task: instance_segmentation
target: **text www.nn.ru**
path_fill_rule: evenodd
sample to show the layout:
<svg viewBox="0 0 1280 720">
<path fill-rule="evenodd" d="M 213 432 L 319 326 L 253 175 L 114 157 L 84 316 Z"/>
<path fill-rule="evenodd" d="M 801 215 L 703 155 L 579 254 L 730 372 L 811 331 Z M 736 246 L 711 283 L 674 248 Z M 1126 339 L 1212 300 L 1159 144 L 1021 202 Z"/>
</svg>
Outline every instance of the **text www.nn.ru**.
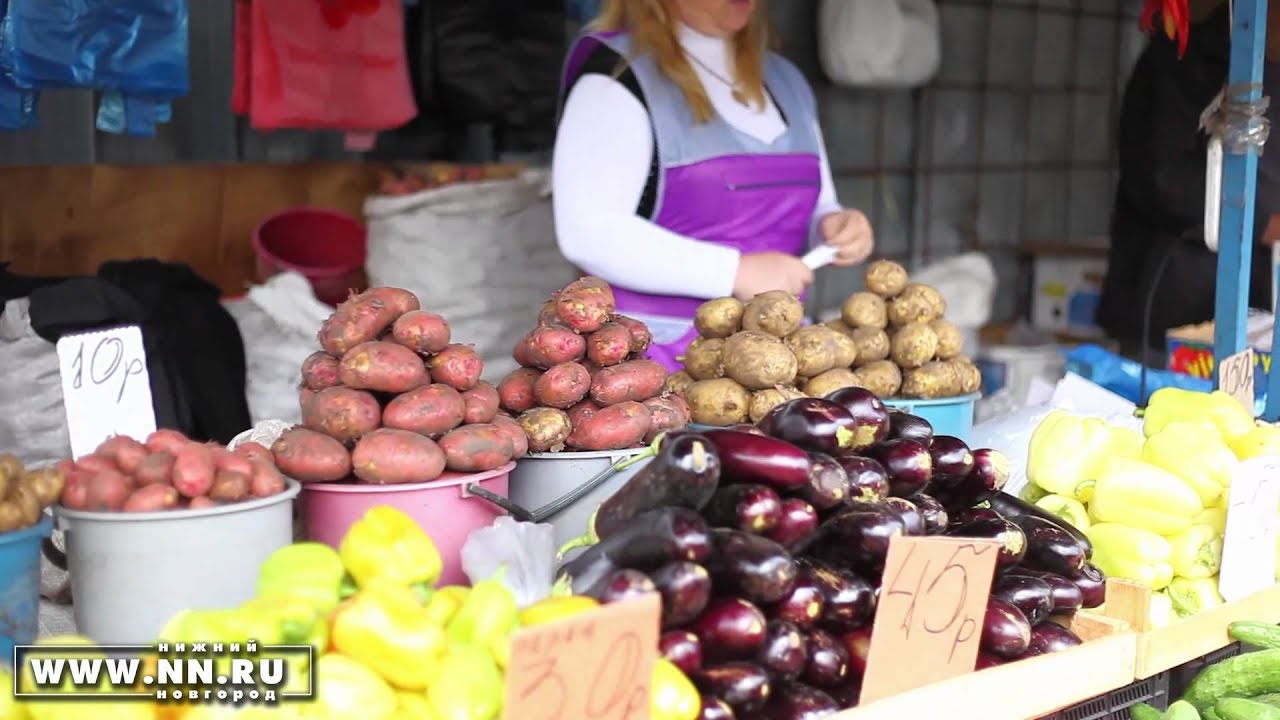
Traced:
<svg viewBox="0 0 1280 720">
<path fill-rule="evenodd" d="M 229 665 L 230 677 L 214 673 L 214 660 L 206 658 L 164 658 L 156 660 L 156 675 L 141 676 L 143 685 L 250 685 L 261 682 L 271 686 L 284 680 L 284 661 L 278 658 L 265 658 L 257 661 L 241 658 L 231 658 Z M 76 659 L 27 657 L 35 686 L 42 688 L 60 688 L 68 677 L 74 687 L 98 687 L 104 679 L 116 688 L 133 688 L 137 686 L 141 669 L 141 660 L 134 658 L 86 658 Z"/>
</svg>

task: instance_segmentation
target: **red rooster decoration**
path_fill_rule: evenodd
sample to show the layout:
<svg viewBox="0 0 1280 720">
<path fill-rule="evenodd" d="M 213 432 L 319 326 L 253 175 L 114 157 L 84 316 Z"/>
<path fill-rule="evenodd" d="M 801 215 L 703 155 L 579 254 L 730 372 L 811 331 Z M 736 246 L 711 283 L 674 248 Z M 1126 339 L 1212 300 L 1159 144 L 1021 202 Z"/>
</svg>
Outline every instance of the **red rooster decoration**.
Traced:
<svg viewBox="0 0 1280 720">
<path fill-rule="evenodd" d="M 1181 59 L 1187 48 L 1189 32 L 1189 13 L 1187 0 L 1145 0 L 1145 4 L 1141 14 L 1141 28 L 1146 32 L 1154 32 L 1157 18 L 1162 21 L 1163 30 L 1170 40 L 1176 40 L 1178 45 L 1178 55 Z"/>
</svg>

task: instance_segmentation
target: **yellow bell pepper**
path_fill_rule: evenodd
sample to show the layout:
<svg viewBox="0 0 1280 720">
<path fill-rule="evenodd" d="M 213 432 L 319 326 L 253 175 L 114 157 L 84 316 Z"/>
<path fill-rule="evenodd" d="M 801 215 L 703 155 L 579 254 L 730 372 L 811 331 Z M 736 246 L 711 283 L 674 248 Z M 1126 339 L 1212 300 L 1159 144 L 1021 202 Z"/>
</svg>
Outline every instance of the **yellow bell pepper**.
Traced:
<svg viewBox="0 0 1280 720">
<path fill-rule="evenodd" d="M 1190 526 L 1193 518 L 1200 514 L 1204 508 L 1196 492 L 1180 479 L 1153 465 L 1128 459 L 1113 458 L 1106 461 L 1093 489 L 1090 511 L 1097 520 L 1104 523 L 1119 523 L 1165 535 L 1178 533 Z"/>
<path fill-rule="evenodd" d="M 593 610 L 599 607 L 599 603 L 594 598 L 587 596 L 576 595 L 560 597 L 549 597 L 522 610 L 519 616 L 519 625 L 526 626 L 545 624 Z"/>
<path fill-rule="evenodd" d="M 1173 422 L 1148 439 L 1144 447 L 1142 459 L 1147 462 L 1165 470 L 1182 480 L 1198 494 L 1203 506 L 1212 507 L 1229 486 L 1238 462 L 1234 454 L 1223 441 L 1213 434 L 1205 433 L 1202 424 L 1195 423 Z"/>
<path fill-rule="evenodd" d="M 689 678 L 674 664 L 663 658 L 658 658 L 654 666 L 651 683 L 651 692 L 650 715 L 651 720 L 696 720 L 701 714 L 701 698 L 698 690 Z"/>
<path fill-rule="evenodd" d="M 1082 532 L 1091 524 L 1086 506 L 1073 498 L 1055 494 L 1051 494 L 1043 497 L 1034 503 L 1038 507 L 1056 516 Z"/>
<path fill-rule="evenodd" d="M 489 648 L 499 645 L 505 647 L 519 620 L 519 609 L 511 592 L 502 581 L 503 572 L 499 572 L 493 576 L 475 584 L 462 605 L 447 626 L 449 638 L 454 643 Z"/>
<path fill-rule="evenodd" d="M 1169 596 L 1161 592 L 1153 592 L 1150 597 L 1148 617 L 1153 629 L 1161 628 L 1170 624 L 1177 618 L 1172 601 Z"/>
<path fill-rule="evenodd" d="M 1025 502 L 1032 503 L 1036 503 L 1041 499 L 1051 494 L 1032 482 L 1028 482 L 1018 493 L 1018 497 Z"/>
<path fill-rule="evenodd" d="M 1150 438 L 1172 422 L 1205 420 L 1215 425 L 1226 440 L 1248 433 L 1255 425 L 1252 414 L 1227 393 L 1220 391 L 1205 393 L 1170 387 L 1166 387 L 1158 390 L 1151 395 L 1143 416 L 1143 433 Z"/>
<path fill-rule="evenodd" d="M 1146 585 L 1158 591 L 1169 583 L 1173 575 L 1171 563 L 1172 549 L 1168 541 L 1154 532 L 1115 523 L 1096 523 L 1084 531 L 1094 548 L 1092 562 L 1107 576 L 1132 580 Z"/>
<path fill-rule="evenodd" d="M 1172 550 L 1170 563 L 1175 575 L 1188 579 L 1201 579 L 1216 576 L 1221 565 L 1223 545 L 1223 537 L 1211 527 L 1207 525 L 1193 525 L 1187 530 L 1167 538 Z"/>
<path fill-rule="evenodd" d="M 1173 579 L 1166 591 L 1172 602 L 1175 613 L 1180 617 L 1186 617 L 1225 604 L 1224 600 L 1218 591 L 1217 576 L 1194 579 L 1179 577 Z"/>
<path fill-rule="evenodd" d="M 424 531 L 410 516 L 392 506 L 375 506 L 351 526 L 340 544 L 339 553 L 345 568 L 360 589 L 382 581 L 402 585 L 433 585 L 442 571 L 442 559 L 438 550 Z"/>
<path fill-rule="evenodd" d="M 434 715 L 434 720 L 493 720 L 502 714 L 505 688 L 502 675 L 487 649 L 470 644 L 456 644 L 451 646 L 439 667 L 427 691 L 427 698 Z"/>
<path fill-rule="evenodd" d="M 91 698 L 59 698 L 37 699 L 25 699 L 22 706 L 31 720 L 150 720 L 154 715 L 153 710 L 145 704 L 137 703 L 101 702 Z M 82 651 L 56 651 L 40 652 L 40 657 L 51 659 L 106 658 L 105 653 L 90 639 L 77 635 L 64 635 L 44 638 L 37 641 L 35 645 L 50 646 L 71 646 L 84 647 Z M 63 672 L 63 683 L 56 690 L 46 687 L 38 689 L 46 692 L 91 692 L 97 694 L 107 694 L 113 691 L 105 672 L 101 676 L 99 684 L 91 690 L 74 686 L 69 672 Z M 22 692 L 35 692 L 37 688 L 30 666 L 26 666 L 20 671 L 19 686 Z"/>
<path fill-rule="evenodd" d="M 1113 428 L 1100 419 L 1076 416 L 1064 411 L 1057 410 L 1050 413 L 1034 431 L 1028 445 L 1027 476 L 1029 481 L 1044 490 L 1085 502 L 1089 501 L 1093 490 L 1092 484 L 1115 439 Z"/>
<path fill-rule="evenodd" d="M 362 590 L 341 605 L 333 617 L 331 633 L 333 649 L 371 669 L 394 687 L 406 690 L 426 690 L 447 647 L 445 631 L 435 623 L 409 587 L 400 585 L 375 585 Z"/>
<path fill-rule="evenodd" d="M 1227 512 L 1227 508 L 1221 504 L 1206 508 L 1198 515 L 1193 520 L 1193 525 L 1206 525 L 1212 528 L 1219 535 L 1225 534 Z"/>
<path fill-rule="evenodd" d="M 304 720 L 349 720 L 353 718 L 364 720 L 393 720 L 398 718 L 398 699 L 396 693 L 377 673 L 352 659 L 336 653 L 327 653 L 316 662 L 316 677 L 317 693 L 313 700 L 299 705 Z"/>
<path fill-rule="evenodd" d="M 296 597 L 306 600 L 323 613 L 331 611 L 339 601 L 339 591 L 346 573 L 342 560 L 337 551 L 325 544 L 316 542 L 303 542 L 282 547 L 271 554 L 260 568 L 256 594 L 260 597 Z"/>
<path fill-rule="evenodd" d="M 310 645 L 315 648 L 317 655 L 328 647 L 329 627 L 327 616 L 316 608 L 313 603 L 304 598 L 275 595 L 251 599 L 241 606 L 242 610 L 249 613 L 255 613 L 273 624 L 278 630 L 274 631 L 271 639 L 275 643 L 289 645 Z"/>
<path fill-rule="evenodd" d="M 397 695 L 398 705 L 397 720 L 435 720 L 435 716 L 425 694 L 416 692 L 398 691 Z"/>
<path fill-rule="evenodd" d="M 1280 456 L 1280 428 L 1272 425 L 1257 425 L 1248 432 L 1228 440 L 1229 447 L 1239 460 L 1246 460 L 1263 456 Z"/>
<path fill-rule="evenodd" d="M 1135 460 L 1141 459 L 1143 450 L 1146 440 L 1142 433 L 1126 427 L 1112 426 L 1112 441 L 1108 450 L 1108 457 L 1117 457 Z"/>
<path fill-rule="evenodd" d="M 19 704 L 14 695 L 14 680 L 12 672 L 6 668 L 0 668 L 0 720 L 28 720 L 29 716 L 25 704 Z"/>
</svg>

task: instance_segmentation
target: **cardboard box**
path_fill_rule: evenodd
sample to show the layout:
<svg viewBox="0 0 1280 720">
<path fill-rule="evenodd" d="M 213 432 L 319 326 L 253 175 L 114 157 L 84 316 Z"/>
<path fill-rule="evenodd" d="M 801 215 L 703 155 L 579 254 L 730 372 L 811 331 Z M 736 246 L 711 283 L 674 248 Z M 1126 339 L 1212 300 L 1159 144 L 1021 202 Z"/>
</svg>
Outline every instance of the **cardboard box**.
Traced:
<svg viewBox="0 0 1280 720">
<path fill-rule="evenodd" d="M 1171 329 L 1166 335 L 1167 368 L 1172 371 L 1204 379 L 1212 379 L 1216 365 L 1213 348 L 1214 323 L 1209 322 L 1200 324 Z M 1250 314 L 1247 327 L 1249 345 L 1254 349 L 1255 369 L 1255 397 L 1263 397 L 1266 391 L 1267 377 L 1271 367 L 1271 344 L 1274 319 L 1270 313 L 1255 313 Z"/>
</svg>

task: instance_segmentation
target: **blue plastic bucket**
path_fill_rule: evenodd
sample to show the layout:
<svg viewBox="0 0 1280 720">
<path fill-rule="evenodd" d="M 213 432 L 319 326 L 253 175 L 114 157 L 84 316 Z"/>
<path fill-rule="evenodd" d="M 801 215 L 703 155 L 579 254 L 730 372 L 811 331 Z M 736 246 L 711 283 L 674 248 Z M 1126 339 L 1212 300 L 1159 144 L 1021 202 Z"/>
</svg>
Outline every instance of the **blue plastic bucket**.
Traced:
<svg viewBox="0 0 1280 720">
<path fill-rule="evenodd" d="M 976 393 L 952 398 L 926 400 L 903 398 L 884 399 L 885 404 L 892 408 L 918 416 L 928 421 L 933 427 L 935 434 L 954 436 L 967 442 L 974 423 L 975 404 L 980 395 Z"/>
<path fill-rule="evenodd" d="M 42 541 L 52 535 L 53 519 L 46 514 L 35 526 L 0 535 L 0 658 L 9 659 L 13 657 L 14 646 L 33 643 L 38 634 L 38 618 L 40 591 L 40 562 Z"/>
</svg>

